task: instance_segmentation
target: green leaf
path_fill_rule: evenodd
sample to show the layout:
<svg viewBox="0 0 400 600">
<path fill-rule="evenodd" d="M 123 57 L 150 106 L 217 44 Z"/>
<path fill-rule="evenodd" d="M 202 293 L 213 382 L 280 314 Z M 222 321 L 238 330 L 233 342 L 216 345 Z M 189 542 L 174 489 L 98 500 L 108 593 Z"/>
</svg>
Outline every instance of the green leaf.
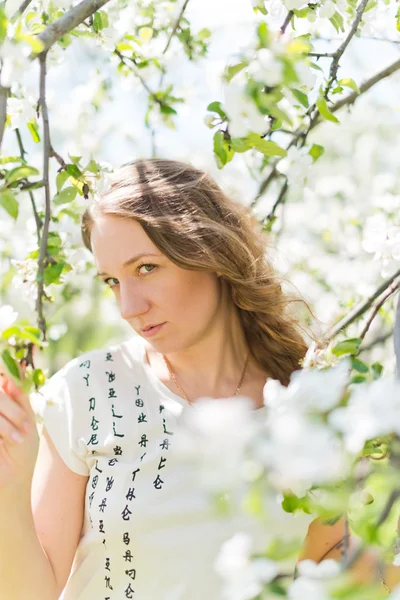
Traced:
<svg viewBox="0 0 400 600">
<path fill-rule="evenodd" d="M 2 359 L 5 366 L 11 375 L 15 377 L 18 381 L 21 381 L 21 379 L 19 367 L 17 363 L 13 357 L 11 355 L 8 349 L 5 349 L 2 353 Z"/>
<path fill-rule="evenodd" d="M 217 165 L 220 170 L 227 162 L 227 155 L 224 148 L 224 133 L 220 130 L 215 133 L 213 138 L 214 144 L 214 154 Z"/>
<path fill-rule="evenodd" d="M 255 148 L 267 156 L 279 156 L 283 157 L 286 156 L 286 151 L 277 144 L 269 140 L 266 140 L 259 135 L 254 133 L 250 133 L 244 138 L 252 145 L 250 146 Z"/>
<path fill-rule="evenodd" d="M 13 336 L 19 336 L 21 331 L 21 327 L 19 326 L 14 325 L 2 331 L 1 337 L 6 340 Z"/>
<path fill-rule="evenodd" d="M 32 120 L 27 123 L 27 125 L 29 130 L 31 134 L 33 141 L 36 143 L 40 142 L 41 138 L 40 138 L 38 126 L 36 120 Z"/>
<path fill-rule="evenodd" d="M 105 11 L 101 10 L 97 12 L 101 13 L 100 14 L 102 19 L 103 28 L 107 28 L 109 26 L 109 22 L 108 15 Z"/>
<path fill-rule="evenodd" d="M 215 101 L 211 103 L 207 106 L 207 110 L 211 112 L 216 112 L 223 120 L 227 120 L 227 116 L 224 111 L 220 102 Z"/>
<path fill-rule="evenodd" d="M 50 284 L 55 282 L 59 277 L 63 269 L 65 263 L 63 262 L 56 263 L 58 264 L 47 266 L 44 272 L 44 284 L 46 285 L 50 285 Z"/>
<path fill-rule="evenodd" d="M 351 364 L 352 368 L 360 373 L 364 374 L 368 372 L 369 368 L 367 364 L 353 356 L 351 358 Z"/>
<path fill-rule="evenodd" d="M 68 178 L 69 178 L 69 175 L 67 171 L 64 170 L 57 174 L 56 178 L 56 182 L 57 192 L 61 192 L 60 191 Z"/>
<path fill-rule="evenodd" d="M 19 205 L 12 191 L 3 188 L 0 192 L 0 204 L 15 221 L 18 217 L 19 209 Z"/>
<path fill-rule="evenodd" d="M 305 94 L 299 90 L 295 89 L 293 89 L 291 90 L 294 95 L 305 108 L 308 108 L 309 106 L 308 98 L 306 94 Z"/>
<path fill-rule="evenodd" d="M 344 86 L 348 87 L 352 89 L 359 94 L 361 92 L 360 91 L 355 81 L 351 78 L 345 78 L 338 81 L 338 83 L 339 86 Z"/>
<path fill-rule="evenodd" d="M 160 112 L 161 114 L 172 115 L 172 114 L 176 115 L 177 113 L 177 111 L 173 108 L 170 106 L 163 104 L 160 107 Z"/>
<path fill-rule="evenodd" d="M 211 31 L 205 27 L 198 32 L 198 38 L 202 41 L 203 41 L 210 38 L 211 36 Z"/>
<path fill-rule="evenodd" d="M 101 14 L 98 11 L 94 13 L 93 22 L 93 28 L 96 33 L 102 29 L 103 27 Z"/>
<path fill-rule="evenodd" d="M 309 152 L 309 153 L 312 157 L 314 161 L 315 162 L 324 152 L 324 147 L 320 145 L 314 143 Z"/>
<path fill-rule="evenodd" d="M 77 194 L 77 190 L 76 187 L 72 186 L 68 186 L 55 195 L 53 199 L 53 203 L 56 205 L 60 205 L 63 204 L 68 203 L 74 200 Z"/>
<path fill-rule="evenodd" d="M 336 11 L 333 16 L 329 19 L 332 24 L 335 28 L 338 33 L 340 32 L 344 32 L 345 31 L 344 26 L 344 21 L 342 15 Z"/>
<path fill-rule="evenodd" d="M 348 354 L 356 354 L 362 341 L 360 338 L 352 338 L 340 342 L 332 348 L 332 352 L 337 356 L 342 356 Z"/>
<path fill-rule="evenodd" d="M 333 115 L 329 109 L 326 101 L 324 97 L 320 96 L 316 101 L 316 105 L 318 109 L 320 114 L 324 119 L 337 123 L 339 123 L 339 120 Z"/>
<path fill-rule="evenodd" d="M 383 365 L 378 362 L 376 362 L 371 365 L 371 369 L 373 377 L 375 380 L 381 377 L 383 370 Z"/>
<path fill-rule="evenodd" d="M 82 175 L 82 173 L 78 167 L 74 164 L 67 164 L 66 167 L 68 174 L 76 178 L 77 179 L 81 177 Z"/>
<path fill-rule="evenodd" d="M 0 43 L 1 45 L 4 41 L 6 37 L 7 33 L 7 29 L 8 23 L 3 3 L 0 8 Z"/>
<path fill-rule="evenodd" d="M 27 165 L 22 165 L 24 166 L 17 167 L 9 171 L 6 175 L 6 180 L 9 184 L 20 180 L 25 179 L 33 175 L 38 175 L 40 171 L 34 167 Z"/>
<path fill-rule="evenodd" d="M 224 81 L 229 82 L 230 82 L 233 77 L 247 66 L 247 62 L 242 62 L 237 64 L 226 67 L 223 76 Z"/>
</svg>

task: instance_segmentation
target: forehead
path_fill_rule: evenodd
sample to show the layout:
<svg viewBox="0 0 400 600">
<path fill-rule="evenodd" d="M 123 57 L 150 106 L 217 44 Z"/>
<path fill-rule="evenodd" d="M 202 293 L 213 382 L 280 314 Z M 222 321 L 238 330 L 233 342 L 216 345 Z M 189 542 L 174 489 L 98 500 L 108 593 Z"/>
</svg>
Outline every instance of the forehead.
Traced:
<svg viewBox="0 0 400 600">
<path fill-rule="evenodd" d="M 141 253 L 155 253 L 161 255 L 161 253 L 138 222 L 132 219 L 123 218 L 112 215 L 101 215 L 96 217 L 91 232 L 91 243 L 95 262 L 99 272 L 109 272 L 118 268 L 122 268 L 123 264 L 135 255 Z"/>
</svg>

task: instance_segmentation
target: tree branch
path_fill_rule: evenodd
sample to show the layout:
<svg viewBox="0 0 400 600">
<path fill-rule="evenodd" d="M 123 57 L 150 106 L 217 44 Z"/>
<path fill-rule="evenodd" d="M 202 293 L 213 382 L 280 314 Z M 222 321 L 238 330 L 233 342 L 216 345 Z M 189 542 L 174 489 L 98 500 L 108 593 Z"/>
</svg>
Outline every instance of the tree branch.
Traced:
<svg viewBox="0 0 400 600">
<path fill-rule="evenodd" d="M 46 29 L 37 36 L 45 46 L 39 53 L 32 53 L 30 57 L 32 60 L 43 53 L 46 53 L 52 45 L 62 38 L 66 34 L 83 22 L 87 18 L 93 14 L 108 2 L 110 0 L 84 0 L 79 4 L 74 6 L 55 22 L 50 24 Z"/>
<path fill-rule="evenodd" d="M 321 342 L 325 343 L 329 341 L 356 320 L 370 308 L 375 300 L 384 292 L 388 289 L 395 280 L 400 277 L 400 268 L 397 272 L 380 285 L 378 289 L 365 301 L 355 308 L 345 317 L 341 320 L 323 336 Z"/>
<path fill-rule="evenodd" d="M 399 59 L 360 85 L 359 88 L 360 93 L 353 92 L 346 97 L 338 101 L 334 104 L 330 110 L 334 113 L 341 109 L 344 106 L 348 105 L 353 104 L 356 99 L 361 95 L 367 91 L 377 83 L 383 79 L 388 77 L 400 69 L 400 59 Z"/>
<path fill-rule="evenodd" d="M 346 97 L 336 102 L 330 109 L 333 114 L 345 106 L 353 104 L 359 96 L 365 93 L 380 81 L 388 77 L 400 69 L 400 59 L 399 59 L 363 83 L 359 87 L 359 93 L 353 92 Z M 318 113 L 312 120 L 307 131 L 305 131 L 303 123 L 295 132 L 287 132 L 292 134 L 293 138 L 286 148 L 286 151 L 297 142 L 300 137 L 306 138 L 309 132 L 323 121 Z M 264 181 L 261 182 L 259 189 L 254 199 L 251 204 L 251 208 L 256 204 L 278 172 L 276 168 L 282 158 L 278 158 L 271 166 L 272 170 Z"/>
<path fill-rule="evenodd" d="M 38 293 L 36 301 L 36 309 L 38 316 L 38 327 L 43 333 L 43 340 L 46 341 L 46 324 L 43 312 L 44 278 L 45 262 L 48 252 L 48 240 L 49 226 L 51 214 L 49 171 L 49 164 L 51 143 L 50 142 L 50 134 L 48 110 L 46 100 L 46 63 L 47 53 L 42 53 L 39 58 L 40 64 L 40 97 L 39 101 L 43 120 L 43 140 L 44 144 L 43 151 L 43 176 L 45 192 L 45 216 L 40 246 L 37 277 L 38 287 Z"/>
</svg>

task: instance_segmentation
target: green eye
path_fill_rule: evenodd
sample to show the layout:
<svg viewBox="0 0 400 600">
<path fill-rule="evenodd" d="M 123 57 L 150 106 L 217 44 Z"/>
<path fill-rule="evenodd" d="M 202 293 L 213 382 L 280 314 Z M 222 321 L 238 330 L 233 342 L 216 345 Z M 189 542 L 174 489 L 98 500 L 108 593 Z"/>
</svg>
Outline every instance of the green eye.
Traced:
<svg viewBox="0 0 400 600">
<path fill-rule="evenodd" d="M 138 271 L 143 267 L 153 267 L 150 272 L 144 274 L 147 274 L 151 272 L 155 269 L 157 265 L 152 264 L 148 263 L 143 263 L 139 265 L 138 265 L 137 269 Z"/>
<path fill-rule="evenodd" d="M 103 280 L 105 284 L 109 286 L 111 288 L 115 287 L 114 286 L 109 284 L 108 282 L 111 280 L 118 281 L 116 278 L 107 278 Z"/>
</svg>

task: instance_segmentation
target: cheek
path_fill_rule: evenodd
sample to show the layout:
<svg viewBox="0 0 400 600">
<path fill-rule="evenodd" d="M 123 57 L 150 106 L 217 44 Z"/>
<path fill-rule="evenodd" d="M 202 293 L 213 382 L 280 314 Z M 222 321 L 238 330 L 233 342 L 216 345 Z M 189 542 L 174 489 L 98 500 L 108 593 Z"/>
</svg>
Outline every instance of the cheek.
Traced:
<svg viewBox="0 0 400 600">
<path fill-rule="evenodd" d="M 174 287 L 170 289 L 172 296 L 170 303 L 171 310 L 182 317 L 190 315 L 206 315 L 214 312 L 218 304 L 219 298 L 218 283 L 212 274 L 186 271 L 183 276 L 181 274 Z"/>
</svg>

